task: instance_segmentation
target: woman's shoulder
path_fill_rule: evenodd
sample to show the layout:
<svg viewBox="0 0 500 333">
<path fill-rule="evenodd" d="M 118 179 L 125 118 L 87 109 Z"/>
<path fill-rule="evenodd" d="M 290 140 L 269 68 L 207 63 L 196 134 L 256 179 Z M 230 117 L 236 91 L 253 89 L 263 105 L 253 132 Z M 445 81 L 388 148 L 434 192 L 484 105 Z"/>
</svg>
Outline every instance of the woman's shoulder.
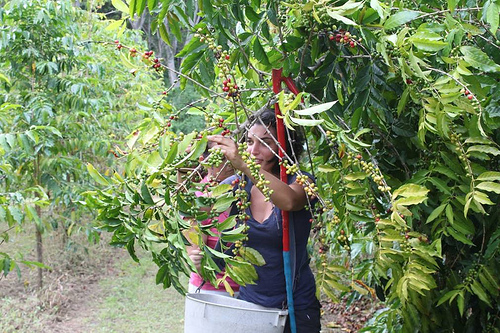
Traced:
<svg viewBox="0 0 500 333">
<path fill-rule="evenodd" d="M 238 175 L 233 175 L 221 181 L 220 184 L 233 184 L 233 183 L 236 179 L 240 179 L 242 178 Z"/>
</svg>

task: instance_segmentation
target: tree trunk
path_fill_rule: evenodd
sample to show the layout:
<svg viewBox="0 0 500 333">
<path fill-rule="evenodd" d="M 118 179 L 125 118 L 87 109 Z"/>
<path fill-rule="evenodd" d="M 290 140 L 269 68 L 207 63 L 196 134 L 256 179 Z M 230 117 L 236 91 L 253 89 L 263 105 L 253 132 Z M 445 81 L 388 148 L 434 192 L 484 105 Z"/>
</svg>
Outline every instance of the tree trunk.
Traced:
<svg viewBox="0 0 500 333">
<path fill-rule="evenodd" d="M 43 225 L 36 225 L 36 248 L 37 260 L 39 263 L 43 263 L 43 248 L 42 231 Z M 40 185 L 40 155 L 37 156 L 34 162 L 34 175 L 35 184 Z M 43 271 L 41 267 L 37 267 L 37 274 L 38 272 L 37 280 L 37 284 L 38 290 L 41 290 L 43 286 Z M 38 216 L 42 221 L 41 207 L 37 205 L 35 209 Z M 36 195 L 39 196 L 38 192 Z"/>
<path fill-rule="evenodd" d="M 37 260 L 39 263 L 43 263 L 43 247 L 42 236 L 42 232 L 38 226 L 36 226 L 36 248 Z M 37 269 L 37 284 L 38 290 L 41 290 L 43 286 L 43 269 L 39 266 Z M 41 208 L 37 205 L 36 210 L 36 211 L 39 217 L 41 217 Z"/>
</svg>

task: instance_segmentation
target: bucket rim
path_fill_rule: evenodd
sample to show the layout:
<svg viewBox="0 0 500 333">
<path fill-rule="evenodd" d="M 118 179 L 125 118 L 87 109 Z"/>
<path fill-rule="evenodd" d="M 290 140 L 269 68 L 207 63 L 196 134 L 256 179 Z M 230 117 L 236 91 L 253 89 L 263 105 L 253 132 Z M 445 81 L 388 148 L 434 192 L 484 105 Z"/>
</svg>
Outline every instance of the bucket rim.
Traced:
<svg viewBox="0 0 500 333">
<path fill-rule="evenodd" d="M 242 308 L 240 309 L 247 311 L 251 311 L 267 313 L 272 313 L 277 314 L 281 316 L 285 316 L 288 315 L 288 310 L 284 310 L 277 308 L 266 308 L 262 309 L 254 308 L 250 308 L 246 309 Z M 217 303 L 209 301 L 197 299 L 191 295 L 197 295 L 192 293 L 187 293 L 185 298 L 189 298 L 191 300 L 198 302 L 226 308 L 230 308 L 235 309 L 235 307 L 233 306 L 222 304 Z M 236 299 L 236 300 L 260 306 L 260 305 L 242 300 L 240 300 Z M 213 296 L 222 297 L 228 297 L 226 296 L 215 295 Z"/>
</svg>

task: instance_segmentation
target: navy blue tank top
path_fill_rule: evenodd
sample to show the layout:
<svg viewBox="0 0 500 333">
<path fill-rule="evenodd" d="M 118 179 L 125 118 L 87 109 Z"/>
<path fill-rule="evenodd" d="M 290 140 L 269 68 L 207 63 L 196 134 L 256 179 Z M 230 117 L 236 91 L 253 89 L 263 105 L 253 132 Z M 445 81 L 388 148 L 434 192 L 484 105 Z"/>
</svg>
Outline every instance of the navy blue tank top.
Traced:
<svg viewBox="0 0 500 333">
<path fill-rule="evenodd" d="M 248 207 L 246 212 L 251 218 L 246 222 L 249 227 L 248 238 L 246 245 L 258 251 L 265 260 L 266 264 L 262 266 L 255 266 L 258 276 L 257 284 L 248 284 L 240 289 L 239 298 L 265 307 L 282 308 L 286 306 L 286 289 L 283 259 L 283 248 L 282 243 L 283 237 L 281 209 L 274 207 L 270 216 L 264 221 L 260 223 L 254 219 Z M 309 266 L 309 259 L 307 251 L 307 244 L 311 226 L 311 214 L 309 209 L 303 209 L 299 211 L 290 212 L 290 223 L 294 223 L 295 238 L 295 260 L 294 289 L 293 293 L 295 310 L 303 310 L 310 306 L 316 299 L 315 293 L 316 289 L 314 276 Z M 250 192 L 252 186 L 251 181 L 247 178 L 246 190 L 251 201 Z M 288 183 L 292 184 L 295 180 L 296 176 L 289 176 Z M 311 175 L 307 174 L 312 179 Z"/>
</svg>

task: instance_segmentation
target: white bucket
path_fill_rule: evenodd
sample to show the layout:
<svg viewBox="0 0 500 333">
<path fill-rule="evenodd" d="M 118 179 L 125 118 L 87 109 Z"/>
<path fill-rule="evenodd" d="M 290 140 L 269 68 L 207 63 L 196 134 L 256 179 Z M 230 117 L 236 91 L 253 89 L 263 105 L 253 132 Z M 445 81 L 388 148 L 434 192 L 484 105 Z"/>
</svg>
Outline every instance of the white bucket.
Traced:
<svg viewBox="0 0 500 333">
<path fill-rule="evenodd" d="M 186 296 L 184 324 L 184 333 L 257 333 L 283 333 L 288 311 L 284 310 L 263 307 L 252 303 L 226 296 L 198 293 L 188 293 Z"/>
</svg>

